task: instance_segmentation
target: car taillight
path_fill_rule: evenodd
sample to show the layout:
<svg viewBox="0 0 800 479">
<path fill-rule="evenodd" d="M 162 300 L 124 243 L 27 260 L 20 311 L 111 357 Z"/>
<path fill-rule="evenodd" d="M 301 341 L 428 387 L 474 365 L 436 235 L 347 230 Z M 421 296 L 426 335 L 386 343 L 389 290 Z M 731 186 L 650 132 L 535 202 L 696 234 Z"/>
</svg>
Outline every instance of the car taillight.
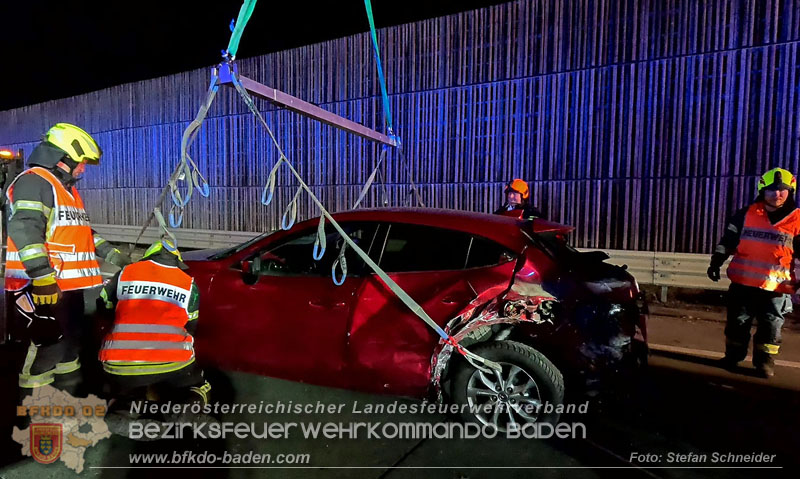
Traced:
<svg viewBox="0 0 800 479">
<path fill-rule="evenodd" d="M 636 303 L 638 311 L 638 316 L 636 326 L 636 335 L 633 337 L 647 344 L 647 322 L 649 311 L 644 292 L 637 294 Z"/>
</svg>

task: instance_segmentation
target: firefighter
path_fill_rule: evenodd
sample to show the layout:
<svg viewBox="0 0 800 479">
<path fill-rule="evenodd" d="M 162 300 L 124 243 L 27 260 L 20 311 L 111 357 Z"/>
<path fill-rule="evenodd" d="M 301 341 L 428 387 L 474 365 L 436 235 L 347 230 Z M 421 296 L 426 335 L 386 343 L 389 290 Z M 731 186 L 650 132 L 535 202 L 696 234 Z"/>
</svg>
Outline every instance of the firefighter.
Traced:
<svg viewBox="0 0 800 479">
<path fill-rule="evenodd" d="M 87 164 L 98 165 L 102 152 L 96 141 L 82 129 L 68 123 L 58 123 L 47 131 L 28 159 L 28 167 L 11 184 L 6 193 L 9 207 L 7 259 L 5 273 L 6 302 L 13 302 L 15 312 L 26 327 L 25 334 L 30 343 L 19 378 L 21 396 L 28 394 L 35 388 L 50 384 L 73 393 L 81 379 L 79 353 L 84 321 L 84 290 L 102 284 L 97 256 L 121 267 L 129 262 L 126 256 L 92 231 L 82 200 L 75 186 L 83 174 Z"/>
<path fill-rule="evenodd" d="M 207 404 L 211 385 L 204 380 L 203 371 L 196 365 L 193 338 L 198 321 L 199 307 L 199 291 L 192 278 L 182 270 L 186 267 L 179 252 L 171 241 L 163 239 L 149 247 L 141 259 L 119 271 L 103 289 L 100 296 L 105 310 L 114 312 L 113 325 L 105 337 L 99 354 L 112 394 L 118 399 L 148 398 L 154 400 L 169 400 Z"/>
<path fill-rule="evenodd" d="M 493 213 L 496 214 L 519 217 L 524 219 L 541 218 L 543 217 L 540 211 L 534 207 L 529 203 L 530 191 L 527 183 L 521 179 L 515 179 L 506 184 L 504 191 L 504 204 Z"/>
<path fill-rule="evenodd" d="M 740 210 L 730 218 L 723 236 L 713 253 L 707 274 L 712 281 L 720 280 L 720 268 L 729 256 L 734 255 L 726 272 L 732 283 L 727 295 L 726 352 L 720 364 L 727 369 L 734 369 L 747 355 L 752 321 L 756 320 L 757 328 L 754 338 L 753 363 L 759 376 L 767 378 L 774 376 L 774 358 L 778 353 L 781 341 L 781 330 L 785 314 L 791 311 L 791 294 L 796 290 L 794 269 L 800 250 L 800 213 L 795 204 L 796 177 L 786 169 L 776 168 L 765 172 L 758 182 L 758 196 L 752 204 Z"/>
</svg>

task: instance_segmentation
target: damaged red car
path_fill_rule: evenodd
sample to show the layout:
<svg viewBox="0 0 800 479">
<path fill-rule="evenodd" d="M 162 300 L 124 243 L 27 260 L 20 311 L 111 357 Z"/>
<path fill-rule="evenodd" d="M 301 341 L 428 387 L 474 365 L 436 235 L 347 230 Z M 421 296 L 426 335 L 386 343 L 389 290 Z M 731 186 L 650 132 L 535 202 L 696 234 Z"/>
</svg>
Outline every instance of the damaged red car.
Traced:
<svg viewBox="0 0 800 479">
<path fill-rule="evenodd" d="M 439 209 L 375 209 L 341 213 L 333 216 L 347 234 L 448 333 L 470 350 L 501 365 L 502 372 L 490 374 L 474 368 L 407 308 L 351 248 L 345 248 L 346 274 L 342 280 L 340 253 L 344 241 L 329 223 L 326 227 L 327 249 L 314 251 L 319 219 L 308 220 L 288 229 L 261 236 L 231 249 L 189 252 L 184 257 L 201 291 L 201 321 L 196 339 L 198 358 L 204 365 L 333 387 L 441 400 L 473 406 L 507 404 L 506 414 L 483 413 L 493 408 L 469 408 L 465 418 L 504 429 L 513 424 L 555 420 L 541 405 L 563 403 L 565 392 L 593 390 L 608 376 L 639 366 L 646 358 L 645 307 L 636 281 L 624 268 L 604 263 L 604 252 L 579 252 L 567 244 L 566 236 L 573 228 L 551 222 Z"/>
</svg>

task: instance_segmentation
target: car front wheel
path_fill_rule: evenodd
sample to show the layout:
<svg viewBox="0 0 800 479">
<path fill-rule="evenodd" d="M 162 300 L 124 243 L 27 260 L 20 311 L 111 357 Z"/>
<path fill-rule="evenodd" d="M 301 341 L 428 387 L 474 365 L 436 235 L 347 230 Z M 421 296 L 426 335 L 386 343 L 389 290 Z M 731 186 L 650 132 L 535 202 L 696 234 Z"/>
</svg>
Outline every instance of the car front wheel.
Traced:
<svg viewBox="0 0 800 479">
<path fill-rule="evenodd" d="M 544 355 L 529 346 L 514 341 L 494 341 L 473 349 L 475 353 L 500 365 L 503 371 L 482 372 L 465 362 L 454 376 L 452 396 L 455 403 L 459 404 L 462 417 L 467 421 L 477 423 L 483 426 L 495 426 L 499 432 L 504 432 L 525 426 L 530 423 L 545 423 L 554 424 L 558 421 L 559 413 L 556 406 L 563 404 L 564 382 L 562 374 Z"/>
</svg>

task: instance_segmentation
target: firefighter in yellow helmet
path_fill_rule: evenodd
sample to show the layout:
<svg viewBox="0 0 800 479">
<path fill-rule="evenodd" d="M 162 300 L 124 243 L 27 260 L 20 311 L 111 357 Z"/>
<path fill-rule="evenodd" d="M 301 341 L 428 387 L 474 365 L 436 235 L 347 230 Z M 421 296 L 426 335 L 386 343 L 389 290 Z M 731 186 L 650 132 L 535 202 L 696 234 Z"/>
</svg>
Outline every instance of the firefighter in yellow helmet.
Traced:
<svg viewBox="0 0 800 479">
<path fill-rule="evenodd" d="M 795 292 L 797 278 L 794 270 L 800 256 L 800 211 L 795 204 L 796 176 L 784 169 L 774 168 L 763 174 L 758 183 L 759 195 L 753 203 L 737 212 L 728 220 L 724 234 L 712 256 L 707 276 L 714 281 L 720 280 L 720 268 L 729 256 L 734 255 L 726 272 L 732 283 L 727 296 L 726 352 L 721 365 L 727 369 L 735 369 L 747 354 L 753 319 L 758 324 L 754 338 L 753 363 L 760 376 L 768 378 L 774 375 L 774 358 L 778 353 L 781 342 L 781 330 L 785 314 L 791 311 L 791 294 Z"/>
<path fill-rule="evenodd" d="M 530 191 L 527 182 L 521 179 L 514 179 L 506 184 L 503 192 L 504 198 L 504 204 L 493 213 L 508 216 L 512 216 L 525 219 L 542 218 L 543 216 L 541 212 L 530 204 Z"/>
<path fill-rule="evenodd" d="M 24 335 L 30 342 L 27 355 L 19 375 L 19 385 L 23 396 L 32 389 L 49 384 L 73 392 L 80 378 L 79 350 L 83 330 L 84 290 L 102 284 L 97 256 L 117 265 L 125 265 L 129 259 L 92 231 L 80 194 L 75 187 L 88 165 L 98 165 L 102 152 L 96 141 L 87 133 L 75 125 L 59 122 L 46 132 L 41 143 L 33 150 L 28 160 L 28 168 L 19 175 L 9 187 L 6 194 L 9 206 L 7 258 L 5 272 L 6 301 L 13 303 L 20 323 L 25 326 Z"/>
</svg>

